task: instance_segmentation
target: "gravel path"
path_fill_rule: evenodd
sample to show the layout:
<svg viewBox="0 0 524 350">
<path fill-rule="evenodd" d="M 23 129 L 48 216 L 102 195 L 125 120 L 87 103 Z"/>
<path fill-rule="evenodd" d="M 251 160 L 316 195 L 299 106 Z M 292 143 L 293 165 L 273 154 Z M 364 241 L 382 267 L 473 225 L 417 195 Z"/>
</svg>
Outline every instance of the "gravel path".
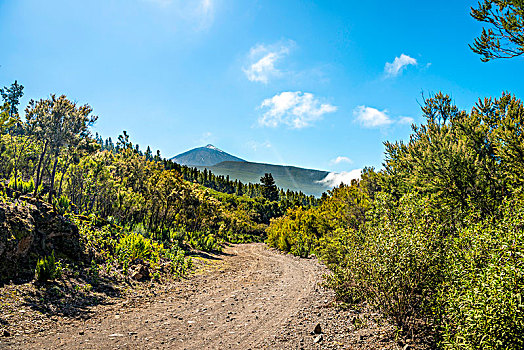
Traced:
<svg viewBox="0 0 524 350">
<path fill-rule="evenodd" d="M 214 268 L 178 282 L 167 291 L 145 295 L 134 300 L 121 300 L 111 305 L 97 306 L 86 319 L 61 319 L 46 329 L 37 333 L 17 335 L 0 340 L 0 348 L 17 349 L 263 349 L 376 349 L 380 348 L 403 349 L 391 339 L 391 327 L 384 325 L 376 315 L 363 311 L 342 311 L 332 306 L 333 293 L 319 286 L 326 269 L 314 259 L 302 259 L 270 250 L 262 243 L 229 246 L 222 255 L 215 256 Z M 321 324 L 322 335 L 313 334 L 316 324 Z"/>
<path fill-rule="evenodd" d="M 300 308 L 303 299 L 315 292 L 322 268 L 316 261 L 300 259 L 268 250 L 264 244 L 248 244 L 228 247 L 223 255 L 218 256 L 221 261 L 218 269 L 183 281 L 169 292 L 144 300 L 135 306 L 117 305 L 100 309 L 88 320 L 75 320 L 39 334 L 12 338 L 6 346 L 18 349 L 170 349 L 222 349 L 235 348 L 242 349 L 257 348 L 262 342 L 278 332 L 281 326 L 291 314 Z"/>
</svg>

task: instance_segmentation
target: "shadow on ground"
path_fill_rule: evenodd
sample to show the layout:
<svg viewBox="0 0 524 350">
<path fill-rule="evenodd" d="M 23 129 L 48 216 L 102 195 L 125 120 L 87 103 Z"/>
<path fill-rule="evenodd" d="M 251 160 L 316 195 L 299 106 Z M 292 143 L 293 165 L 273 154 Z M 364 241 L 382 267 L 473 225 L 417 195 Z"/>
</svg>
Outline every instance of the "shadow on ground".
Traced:
<svg viewBox="0 0 524 350">
<path fill-rule="evenodd" d="M 78 279 L 78 280 L 67 279 L 43 284 L 35 284 L 35 288 L 25 291 L 24 296 L 24 301 L 22 305 L 49 316 L 87 317 L 91 314 L 90 307 L 97 305 L 111 304 L 110 298 L 117 298 L 121 296 L 120 290 L 115 287 L 115 282 L 108 279 L 101 279 L 96 282 Z"/>
</svg>

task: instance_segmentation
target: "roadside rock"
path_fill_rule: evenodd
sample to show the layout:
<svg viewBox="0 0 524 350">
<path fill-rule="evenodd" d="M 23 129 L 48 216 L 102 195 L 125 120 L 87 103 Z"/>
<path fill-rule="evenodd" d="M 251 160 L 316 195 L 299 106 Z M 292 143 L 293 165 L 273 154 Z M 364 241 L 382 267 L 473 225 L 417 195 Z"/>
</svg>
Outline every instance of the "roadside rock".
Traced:
<svg viewBox="0 0 524 350">
<path fill-rule="evenodd" d="M 322 333 L 322 331 L 320 323 L 319 323 L 315 326 L 314 331 L 315 332 L 313 333 L 318 334 Z"/>
<path fill-rule="evenodd" d="M 80 239 L 78 228 L 56 212 L 52 205 L 32 197 L 22 196 L 16 200 L 4 202 L 0 201 L 0 280 L 28 278 L 32 277 L 38 258 L 49 254 L 54 250 L 56 256 L 65 256 L 77 260 L 81 254 Z"/>
<path fill-rule="evenodd" d="M 149 268 L 145 265 L 143 264 L 138 264 L 131 273 L 131 278 L 138 281 L 140 280 L 147 279 L 151 276 L 150 275 Z"/>
</svg>

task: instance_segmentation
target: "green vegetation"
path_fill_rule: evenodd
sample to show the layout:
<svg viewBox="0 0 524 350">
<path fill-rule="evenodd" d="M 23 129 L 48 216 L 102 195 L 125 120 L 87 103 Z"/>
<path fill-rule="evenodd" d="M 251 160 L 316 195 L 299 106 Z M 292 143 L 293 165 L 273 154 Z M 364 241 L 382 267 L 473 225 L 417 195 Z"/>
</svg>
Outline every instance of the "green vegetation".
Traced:
<svg viewBox="0 0 524 350">
<path fill-rule="evenodd" d="M 487 31 L 484 27 L 482 33 L 474 42 L 470 47 L 472 51 L 482 56 L 481 60 L 485 62 L 497 58 L 509 58 L 519 56 L 524 54 L 524 2 L 521 0 L 486 0 L 478 3 L 478 7 L 471 10 L 471 16 L 478 21 L 486 23 L 490 26 Z"/>
<path fill-rule="evenodd" d="M 51 255 L 38 259 L 35 271 L 35 275 L 36 279 L 40 282 L 46 282 L 54 279 L 60 275 L 57 276 L 56 262 L 55 261 L 54 250 Z"/>
<path fill-rule="evenodd" d="M 245 162 L 224 162 L 208 168 L 187 167 L 162 158 L 158 150 L 154 156 L 149 146 L 143 153 L 124 130 L 115 145 L 112 140 L 90 135 L 89 128 L 97 119 L 89 105 L 80 106 L 61 95 L 29 102 L 23 120 L 17 111 L 24 87 L 16 82 L 0 90 L 0 204 L 26 207 L 29 196 L 47 201 L 57 215 L 64 216 L 78 229 L 84 256 L 78 261 L 68 261 L 61 252 L 41 250 L 34 269 L 36 279 L 41 282 L 83 273 L 89 289 L 104 276 L 134 276 L 138 279 L 152 277 L 156 280 L 185 275 L 194 263 L 188 256 L 193 249 L 220 252 L 224 244 L 266 240 L 268 245 L 301 257 L 318 256 L 332 272 L 325 279 L 340 301 L 351 305 L 366 302 L 397 326 L 399 334 L 429 331 L 436 346 L 445 349 L 523 349 L 524 343 L 524 174 L 524 103 L 511 94 L 479 100 L 470 112 L 459 109 L 448 95 L 439 93 L 423 101 L 422 112 L 425 123 L 413 126 L 409 142 L 385 142 L 385 162 L 382 170 L 364 169 L 360 178 L 323 194 L 320 201 L 301 192 L 319 194 L 326 172 Z M 471 47 L 484 61 L 524 54 L 524 6 L 522 0 L 486 0 L 471 11 L 473 17 L 494 27 L 483 31 Z M 12 232 L 5 241 L 16 247 L 23 235 Z M 277 185 L 302 192 L 278 190 Z M 16 223 L 30 225 L 22 219 Z"/>
<path fill-rule="evenodd" d="M 445 349 L 521 349 L 524 329 L 524 305 L 521 298 L 524 285 L 524 175 L 524 104 L 512 95 L 504 94 L 501 98 L 479 100 L 470 113 L 458 109 L 447 95 L 440 93 L 424 101 L 422 110 L 426 123 L 414 127 L 409 142 L 386 143 L 386 160 L 382 172 L 365 169 L 360 180 L 338 187 L 323 197 L 320 206 L 307 209 L 290 209 L 284 217 L 273 219 L 268 229 L 267 244 L 300 256 L 316 253 L 332 271 L 325 283 L 333 288 L 339 300 L 352 305 L 364 301 L 373 306 L 405 333 L 431 328 L 438 346 Z"/>
<path fill-rule="evenodd" d="M 302 192 L 308 195 L 319 196 L 329 188 L 321 182 L 330 172 L 309 169 L 305 169 L 291 166 L 285 166 L 251 162 L 225 161 L 213 166 L 202 166 L 196 167 L 202 171 L 206 169 L 218 175 L 228 176 L 232 179 L 236 179 L 245 183 L 256 183 L 266 173 L 271 173 L 277 186 L 281 188 L 297 192 Z"/>
<path fill-rule="evenodd" d="M 92 138 L 88 128 L 99 118 L 91 114 L 92 108 L 88 105 L 81 106 L 62 96 L 53 96 L 37 101 L 31 100 L 25 110 L 25 120 L 19 116 L 17 107 L 24 88 L 16 82 L 1 90 L 4 102 L 1 115 L 0 146 L 0 180 L 3 200 L 15 205 L 25 205 L 16 201 L 22 196 L 33 197 L 51 204 L 56 215 L 64 216 L 78 228 L 85 261 L 66 261 L 64 253 L 57 251 L 57 263 L 91 267 L 82 270 L 94 280 L 99 280 L 100 274 L 125 276 L 143 265 L 155 276 L 179 276 L 188 272 L 193 263 L 186 257 L 193 250 L 220 252 L 224 244 L 260 241 L 264 239 L 265 229 L 271 218 L 281 216 L 289 208 L 298 204 L 308 207 L 316 204 L 316 198 L 295 192 L 278 190 L 274 183 L 246 184 L 213 173 L 179 165 L 161 157 L 159 150 L 154 157 L 149 146 L 143 153 L 138 145 L 133 144 L 125 130 L 115 145 L 109 137 L 105 142 L 99 134 Z M 51 248 L 35 249 L 34 254 L 43 255 L 38 262 L 36 275 L 39 280 L 53 279 L 49 255 Z"/>
</svg>

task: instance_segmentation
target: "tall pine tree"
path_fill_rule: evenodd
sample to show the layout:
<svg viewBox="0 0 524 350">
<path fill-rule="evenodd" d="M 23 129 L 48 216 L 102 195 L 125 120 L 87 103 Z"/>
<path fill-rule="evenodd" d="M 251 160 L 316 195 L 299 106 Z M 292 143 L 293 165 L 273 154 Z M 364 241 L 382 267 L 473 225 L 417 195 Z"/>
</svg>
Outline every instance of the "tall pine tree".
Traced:
<svg viewBox="0 0 524 350">
<path fill-rule="evenodd" d="M 261 192 L 262 196 L 270 201 L 274 201 L 278 200 L 278 189 L 271 173 L 265 173 L 263 177 L 262 176 L 260 180 L 261 184 Z"/>
</svg>

